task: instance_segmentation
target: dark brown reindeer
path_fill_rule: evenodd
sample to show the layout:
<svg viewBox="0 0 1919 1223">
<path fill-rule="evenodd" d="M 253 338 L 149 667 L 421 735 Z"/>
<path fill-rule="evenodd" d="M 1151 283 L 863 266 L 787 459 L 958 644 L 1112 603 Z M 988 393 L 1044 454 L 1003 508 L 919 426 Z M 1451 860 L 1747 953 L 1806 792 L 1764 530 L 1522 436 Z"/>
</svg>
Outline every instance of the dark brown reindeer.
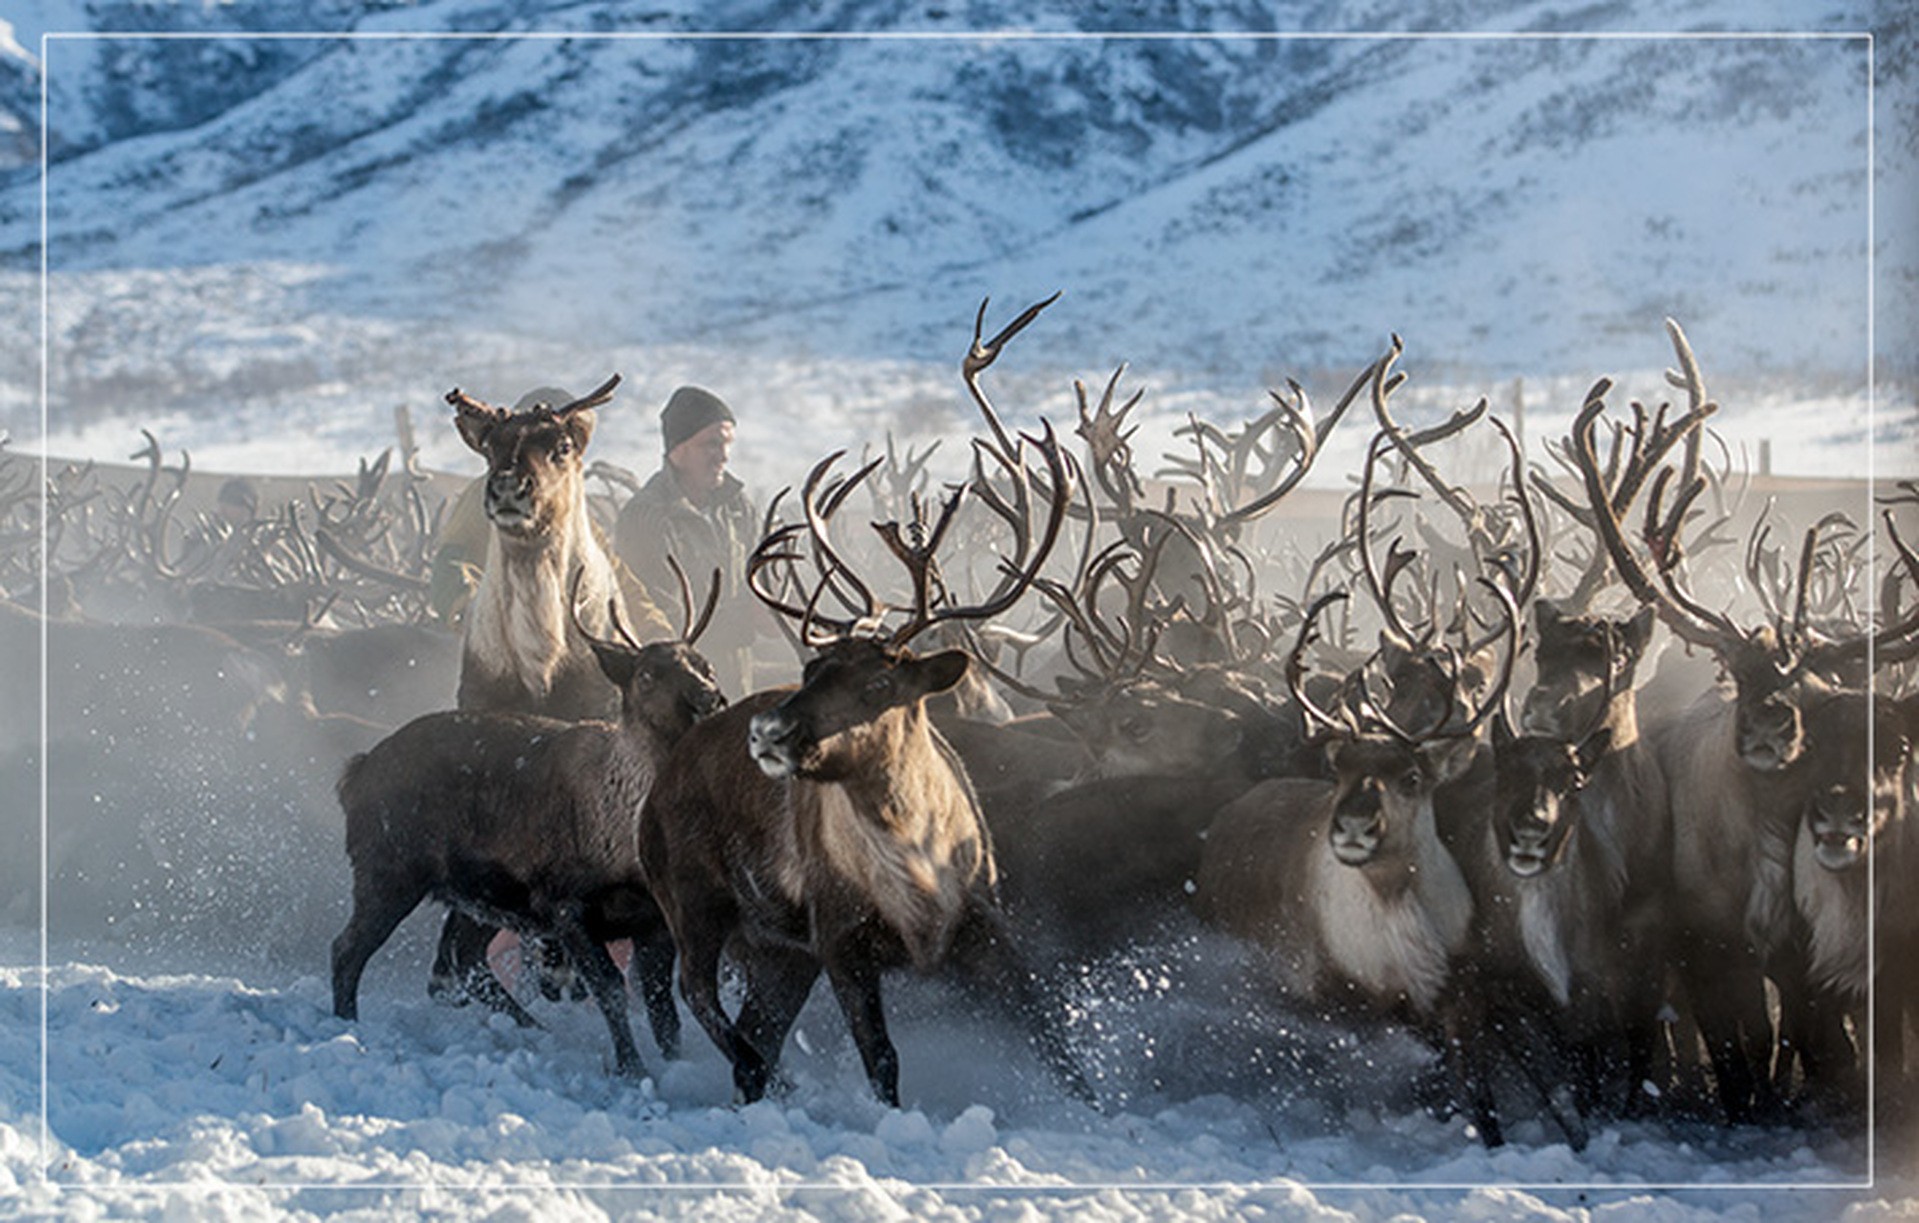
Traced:
<svg viewBox="0 0 1919 1223">
<path fill-rule="evenodd" d="M 596 424 L 595 409 L 610 401 L 620 380 L 617 373 L 587 396 L 557 405 L 539 403 L 522 412 L 491 406 L 455 388 L 447 394 L 461 439 L 487 462 L 482 504 L 492 527 L 483 575 L 466 615 L 456 702 L 459 709 L 525 713 L 570 720 L 616 718 L 621 694 L 605 680 L 585 633 L 606 634 L 615 610 L 643 636 L 668 637 L 672 632 L 652 606 L 629 608 L 622 593 L 611 551 L 595 528 L 587 506 L 584 454 Z M 434 997 L 458 1004 L 467 1000 L 465 985 L 485 970 L 485 951 L 495 932 L 454 909 L 443 926 L 428 989 Z M 543 990 L 557 996 L 564 971 L 548 952 Z M 586 612 L 577 623 L 568 601 L 569 583 L 577 573 Z M 504 992 L 488 988 L 483 997 L 496 1003 Z"/>
<path fill-rule="evenodd" d="M 1568 615 L 1543 599 L 1535 605 L 1538 677 L 1524 704 L 1524 735 L 1515 735 L 1500 716 L 1494 722 L 1495 802 L 1478 850 L 1489 973 L 1529 985 L 1511 992 L 1544 994 L 1558 1044 L 1573 1069 L 1576 1098 L 1583 1109 L 1613 1116 L 1640 1105 L 1639 1086 L 1651 1078 L 1664 993 L 1670 913 L 1671 814 L 1662 775 L 1638 724 L 1632 679 L 1653 627 L 1649 608 L 1620 621 L 1593 614 Z"/>
<path fill-rule="evenodd" d="M 709 666 L 692 645 L 711 615 L 720 580 L 716 573 L 704 610 L 679 639 L 639 646 L 614 608 L 605 610 L 620 640 L 600 640 L 579 629 L 621 703 L 619 722 L 572 722 L 518 713 L 451 711 L 430 714 L 411 722 L 347 765 L 337 785 L 354 877 L 352 915 L 332 947 L 334 1011 L 342 1019 L 356 1019 L 359 982 L 365 965 L 403 919 L 430 896 L 482 925 L 553 940 L 579 968 L 609 1027 L 620 1075 L 637 1078 L 645 1073 L 627 1021 L 625 983 L 603 943 L 631 937 L 639 982 L 658 1045 L 670 1057 L 677 1052 L 679 1021 L 671 993 L 672 940 L 641 874 L 637 850 L 641 806 L 667 752 L 694 724 L 725 705 Z M 535 1022 L 481 965 L 467 983 L 477 995 L 526 1026 Z"/>
<path fill-rule="evenodd" d="M 691 732 L 661 774 L 643 820 L 642 860 L 679 947 L 681 991 L 704 1029 L 731 1062 L 738 1096 L 751 1102 L 765 1093 L 792 1023 L 822 970 L 829 980 L 880 1100 L 897 1106 L 899 1066 L 881 1005 L 880 978 L 888 968 L 954 969 L 1021 1013 L 1047 1066 L 1077 1095 L 1090 1095 L 1057 1025 L 1042 1018 L 1040 993 L 1007 935 L 993 895 L 994 855 L 966 770 L 930 722 L 925 699 L 958 683 L 970 660 L 957 650 L 916 657 L 906 644 L 937 624 L 1000 615 L 1029 587 L 1058 534 L 1071 479 L 1050 431 L 1039 445 L 1049 479 L 1048 519 L 1036 533 L 1023 523 L 996 588 L 975 606 L 933 605 L 934 554 L 961 501 L 957 490 L 933 523 L 882 524 L 877 531 L 912 576 L 913 602 L 903 610 L 884 605 L 840 559 L 827 535 L 827 518 L 850 484 L 822 508 L 818 487 L 837 455 L 816 466 L 803 489 L 804 523 L 772 532 L 748 564 L 752 588 L 775 612 L 796 620 L 819 653 L 806 665 L 800 686 L 757 693 Z M 783 599 L 770 571 L 799 564 L 800 533 L 809 537 L 822 577 L 804 606 Z M 734 1019 L 720 1008 L 718 973 L 723 952 L 740 967 L 746 983 L 746 997 Z M 818 606 L 835 583 L 853 600 L 857 615 L 835 620 Z M 905 623 L 884 633 L 881 619 L 894 610 L 906 611 Z"/>
<path fill-rule="evenodd" d="M 1268 951 L 1281 993 L 1296 1001 L 1369 1015 L 1409 1020 L 1445 1050 L 1487 1143 L 1502 1141 L 1471 1033 L 1461 1024 L 1454 978 L 1456 962 L 1470 950 L 1475 918 L 1472 894 L 1460 866 L 1440 840 L 1434 809 L 1434 789 L 1458 770 L 1452 758 L 1475 750 L 1475 731 L 1498 706 L 1510 679 L 1518 619 L 1509 590 L 1485 581 L 1500 602 L 1505 649 L 1503 664 L 1478 707 L 1462 717 L 1451 708 L 1435 724 L 1412 730 L 1400 727 L 1363 695 L 1331 712 L 1312 699 L 1305 681 L 1304 653 L 1317 636 L 1316 620 L 1343 592 L 1325 594 L 1310 609 L 1286 666 L 1294 697 L 1311 720 L 1314 735 L 1331 745 L 1333 781 L 1289 778 L 1264 782 L 1222 809 L 1208 832 L 1196 883 L 1195 905 L 1203 920 Z"/>
<path fill-rule="evenodd" d="M 1907 1028 L 1919 1022 L 1919 978 L 1910 970 L 1919 959 L 1919 833 L 1908 810 L 1914 800 L 1913 746 L 1919 731 L 1919 699 L 1848 691 L 1836 695 L 1808 710 L 1812 784 L 1803 805 L 1794 845 L 1793 886 L 1795 908 L 1808 927 L 1810 988 L 1821 1001 L 1850 1014 L 1861 1060 L 1869 1056 L 1881 1115 L 1909 1106 L 1916 1067 L 1908 1068 Z"/>
</svg>

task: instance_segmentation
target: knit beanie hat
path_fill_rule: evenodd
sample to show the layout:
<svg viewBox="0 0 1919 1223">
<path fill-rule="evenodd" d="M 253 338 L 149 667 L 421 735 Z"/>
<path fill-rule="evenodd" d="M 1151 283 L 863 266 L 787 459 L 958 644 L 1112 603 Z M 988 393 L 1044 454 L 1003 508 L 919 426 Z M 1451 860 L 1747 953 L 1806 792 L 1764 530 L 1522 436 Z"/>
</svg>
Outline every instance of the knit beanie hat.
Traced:
<svg viewBox="0 0 1919 1223">
<path fill-rule="evenodd" d="M 665 451 L 670 452 L 683 442 L 715 422 L 735 422 L 734 414 L 720 398 L 705 389 L 690 385 L 680 387 L 673 392 L 661 413 L 661 428 Z"/>
</svg>

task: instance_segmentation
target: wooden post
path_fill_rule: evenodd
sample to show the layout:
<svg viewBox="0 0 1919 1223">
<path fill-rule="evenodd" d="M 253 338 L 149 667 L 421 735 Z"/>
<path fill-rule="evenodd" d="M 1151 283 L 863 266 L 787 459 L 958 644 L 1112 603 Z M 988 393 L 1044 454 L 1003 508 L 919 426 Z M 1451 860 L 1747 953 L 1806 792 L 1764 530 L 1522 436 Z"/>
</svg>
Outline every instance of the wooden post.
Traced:
<svg viewBox="0 0 1919 1223">
<path fill-rule="evenodd" d="M 1513 430 L 1516 443 L 1522 456 L 1526 454 L 1525 407 L 1523 377 L 1515 377 L 1512 390 L 1513 408 Z"/>
<path fill-rule="evenodd" d="M 417 448 L 408 406 L 403 403 L 395 405 L 393 411 L 396 431 L 404 469 L 410 472 L 417 472 Z"/>
</svg>

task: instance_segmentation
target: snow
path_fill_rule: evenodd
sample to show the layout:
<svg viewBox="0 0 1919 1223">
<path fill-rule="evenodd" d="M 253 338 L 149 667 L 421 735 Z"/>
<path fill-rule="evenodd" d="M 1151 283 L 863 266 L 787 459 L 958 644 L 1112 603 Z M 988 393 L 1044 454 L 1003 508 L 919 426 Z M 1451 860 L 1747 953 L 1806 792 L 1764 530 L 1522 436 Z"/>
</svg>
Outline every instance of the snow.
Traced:
<svg viewBox="0 0 1919 1223">
<path fill-rule="evenodd" d="M 937 986 L 904 980 L 891 1002 L 904 1070 L 904 1108 L 890 1111 L 872 1100 L 832 1005 L 816 997 L 789 1052 L 786 1096 L 736 1109 L 720 1055 L 695 1036 L 683 1062 L 650 1061 L 655 1078 L 637 1087 L 607 1078 L 604 1029 L 589 1006 L 535 1003 L 547 1030 L 530 1031 L 425 1001 L 419 962 L 376 964 L 358 1024 L 333 1019 L 322 977 L 299 966 L 230 976 L 204 951 L 197 972 L 142 962 L 137 949 L 71 958 L 55 940 L 43 997 L 35 940 L 14 932 L 0 939 L 0 1186 L 26 1215 L 355 1217 L 398 1210 L 444 1215 L 593 1218 L 628 1212 L 741 1216 L 1008 1218 L 1034 1212 L 1093 1220 L 1151 1217 L 1658 1218 L 1832 1218 L 1850 1203 L 1885 1218 L 1919 1208 L 1910 1166 L 1864 1183 L 1862 1142 L 1825 1132 L 1607 1126 L 1579 1156 L 1525 1122 L 1508 1148 L 1485 1152 L 1457 1119 L 1441 1122 L 1381 1091 L 1382 1107 L 1323 1086 L 1283 1089 L 1279 1077 L 1218 1078 L 1202 1091 L 1206 1050 L 1099 1113 L 1060 1099 L 1011 1035 Z M 1133 996 L 1135 1030 L 1202 1044 L 1201 1003 L 1151 990 Z M 1404 1040 L 1374 1048 L 1382 1084 L 1420 1064 Z M 1091 1059 L 1103 1092 L 1140 1071 Z M 39 1084 L 42 1005 L 47 1041 L 43 1136 Z"/>
</svg>

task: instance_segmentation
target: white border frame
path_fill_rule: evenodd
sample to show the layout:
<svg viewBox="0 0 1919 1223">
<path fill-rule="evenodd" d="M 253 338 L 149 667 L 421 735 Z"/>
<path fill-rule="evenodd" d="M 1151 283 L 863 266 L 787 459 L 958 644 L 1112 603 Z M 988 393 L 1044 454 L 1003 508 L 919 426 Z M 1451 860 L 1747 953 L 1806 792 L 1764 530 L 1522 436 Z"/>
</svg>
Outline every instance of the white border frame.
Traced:
<svg viewBox="0 0 1919 1223">
<path fill-rule="evenodd" d="M 1876 35 L 1871 31 L 1755 31 L 1421 32 L 1011 31 L 737 32 L 715 31 L 180 31 L 46 32 L 40 37 L 40 422 L 42 440 L 50 434 L 50 289 L 48 151 L 50 96 L 49 43 L 96 41 L 517 41 L 1028 42 L 1212 41 L 1627 42 L 1829 41 L 1863 42 L 1866 59 L 1867 313 L 1866 519 L 1870 523 L 1876 487 L 1876 243 Z M 56 1191 L 115 1196 L 167 1190 L 402 1193 L 435 1191 L 705 1193 L 780 1198 L 796 1192 L 892 1193 L 880 1185 L 852 1186 L 819 1181 L 760 1187 L 730 1182 L 653 1185 L 601 1182 L 500 1185 L 445 1182 L 357 1184 L 274 1182 L 145 1180 L 115 1187 L 59 1181 L 52 1176 L 53 1136 L 50 1120 L 49 1031 L 48 789 L 47 634 L 43 615 L 40 631 L 40 1058 L 41 1179 Z M 1431 1182 L 1425 1181 L 1325 1182 L 1287 1179 L 1247 1182 L 1075 1182 L 1064 1186 L 960 1182 L 909 1182 L 915 1190 L 1029 1197 L 1071 1197 L 1110 1191 L 1150 1193 L 1243 1191 L 1253 1193 L 1302 1188 L 1313 1191 L 1457 1192 L 1492 1188 L 1525 1192 L 1634 1195 L 1649 1192 L 1870 1191 L 1877 1187 L 1876 1083 L 1872 1061 L 1877 1027 L 1868 1019 L 1866 1175 L 1864 1182 Z M 48 558 L 43 514 L 41 525 L 41 588 L 44 614 Z M 1876 912 L 1869 910 L 1867 963 L 1876 962 Z M 1868 530 L 1868 572 L 1877 571 L 1876 534 Z M 1868 855 L 1868 889 L 1876 886 L 1876 855 Z M 42 444 L 39 475 L 44 489 L 50 464 Z M 1868 715 L 1867 758 L 1872 759 L 1873 725 Z M 1868 1016 L 1873 1012 L 1874 984 L 1868 983 Z"/>
</svg>

